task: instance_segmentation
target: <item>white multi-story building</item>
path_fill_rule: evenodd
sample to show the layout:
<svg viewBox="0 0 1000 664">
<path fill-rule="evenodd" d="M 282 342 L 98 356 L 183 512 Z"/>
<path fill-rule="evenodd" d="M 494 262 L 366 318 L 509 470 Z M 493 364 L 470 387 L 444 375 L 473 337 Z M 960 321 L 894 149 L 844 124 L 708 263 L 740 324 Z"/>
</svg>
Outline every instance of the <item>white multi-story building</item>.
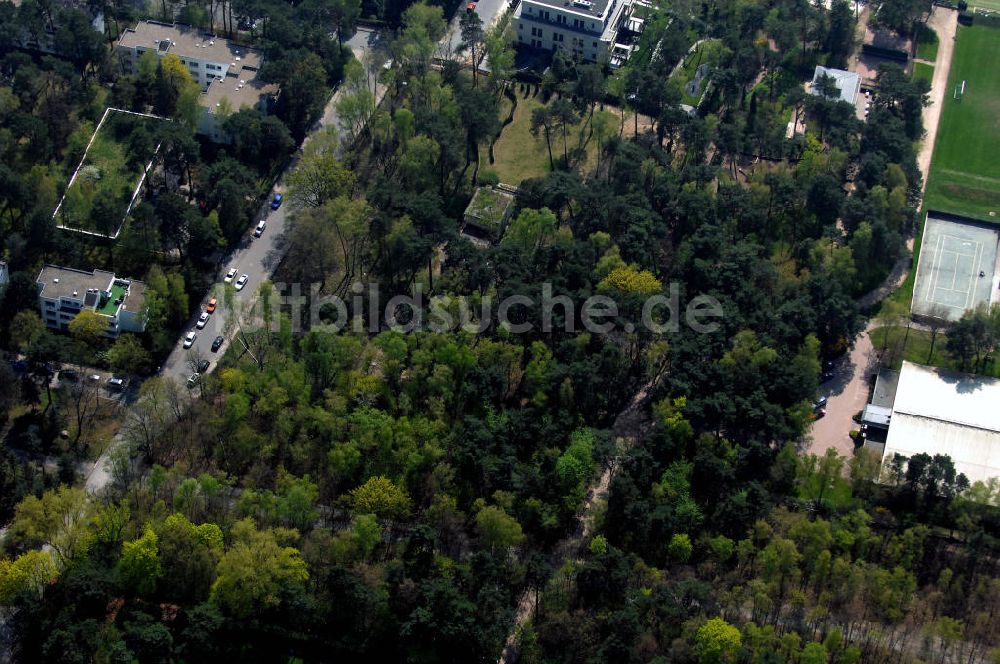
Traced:
<svg viewBox="0 0 1000 664">
<path fill-rule="evenodd" d="M 101 270 L 87 272 L 71 268 L 45 265 L 35 281 L 38 287 L 40 314 L 47 327 L 55 330 L 66 331 L 71 321 L 84 310 L 93 311 L 107 319 L 106 337 L 115 338 L 122 332 L 144 332 L 147 320 L 147 310 L 144 296 L 145 286 L 141 281 L 116 277 L 113 273 Z"/>
<path fill-rule="evenodd" d="M 522 0 L 515 12 L 514 16 L 519 44 L 536 49 L 553 50 L 557 48 L 566 48 L 582 60 L 598 62 L 611 57 L 620 30 L 627 21 L 632 0 Z"/>
<path fill-rule="evenodd" d="M 209 35 L 194 27 L 150 21 L 143 21 L 122 33 L 115 49 L 125 74 L 133 74 L 137 71 L 138 61 L 148 51 L 161 58 L 173 53 L 187 67 L 193 79 L 201 85 L 203 93 L 201 100 L 202 113 L 199 119 L 198 132 L 218 142 L 228 140 L 219 129 L 218 112 L 224 108 L 223 99 L 231 112 L 244 107 L 253 107 L 267 114 L 271 100 L 277 96 L 279 89 L 277 85 L 265 83 L 257 78 L 263 62 L 262 51 Z"/>
</svg>

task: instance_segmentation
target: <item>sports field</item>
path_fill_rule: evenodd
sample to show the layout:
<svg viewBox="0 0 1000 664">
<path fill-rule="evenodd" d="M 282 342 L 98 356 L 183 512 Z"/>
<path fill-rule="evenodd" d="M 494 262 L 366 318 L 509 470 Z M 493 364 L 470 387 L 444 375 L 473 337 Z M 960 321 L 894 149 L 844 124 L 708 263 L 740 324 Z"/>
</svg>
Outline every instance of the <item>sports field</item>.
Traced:
<svg viewBox="0 0 1000 664">
<path fill-rule="evenodd" d="M 970 10 L 977 9 L 987 10 L 993 12 L 1000 12 L 1000 0 L 974 0 L 969 3 Z"/>
<path fill-rule="evenodd" d="M 928 209 L 937 209 L 987 220 L 1000 221 L 1000 105 L 1000 68 L 992 65 L 1000 59 L 1000 28 L 982 25 L 964 26 L 960 25 L 941 116 L 925 201 Z M 965 91 L 960 100 L 954 99 L 956 87 L 960 87 L 965 80 Z"/>
<path fill-rule="evenodd" d="M 914 314 L 957 321 L 966 310 L 988 302 L 997 286 L 994 273 L 996 264 L 999 232 L 989 225 L 944 215 L 938 216 L 932 213 L 926 219 L 913 296 L 912 310 Z"/>
</svg>

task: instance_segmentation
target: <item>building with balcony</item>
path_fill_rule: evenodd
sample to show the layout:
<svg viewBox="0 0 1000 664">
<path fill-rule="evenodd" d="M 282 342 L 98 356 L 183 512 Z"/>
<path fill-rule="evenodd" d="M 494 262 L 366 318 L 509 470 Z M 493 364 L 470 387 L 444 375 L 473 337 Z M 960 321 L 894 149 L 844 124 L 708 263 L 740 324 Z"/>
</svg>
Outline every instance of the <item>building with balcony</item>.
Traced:
<svg viewBox="0 0 1000 664">
<path fill-rule="evenodd" d="M 143 332 L 148 318 L 144 295 L 145 285 L 140 281 L 116 277 L 113 273 L 101 270 L 88 272 L 71 268 L 45 265 L 35 281 L 38 287 L 40 315 L 48 328 L 66 332 L 71 321 L 84 310 L 93 311 L 107 319 L 106 337 L 115 338 L 122 332 Z"/>
<path fill-rule="evenodd" d="M 278 86 L 258 79 L 263 60 L 263 51 L 209 35 L 194 27 L 151 21 L 141 21 L 135 27 L 124 30 L 117 43 L 115 51 L 124 73 L 132 75 L 137 72 L 139 59 L 148 51 L 161 58 L 171 54 L 176 55 L 202 89 L 201 104 L 202 111 L 198 124 L 198 132 L 216 142 L 228 142 L 228 138 L 221 130 L 220 111 L 235 111 L 248 106 L 267 114 L 279 92 Z"/>
<path fill-rule="evenodd" d="M 638 19 L 630 20 L 632 0 L 521 0 L 514 14 L 514 21 L 519 44 L 530 48 L 546 50 L 565 48 L 581 59 L 592 62 L 599 62 L 608 59 L 612 66 L 622 65 L 632 50 L 628 44 L 619 44 L 619 37 L 633 29 L 641 31 L 642 21 Z"/>
</svg>

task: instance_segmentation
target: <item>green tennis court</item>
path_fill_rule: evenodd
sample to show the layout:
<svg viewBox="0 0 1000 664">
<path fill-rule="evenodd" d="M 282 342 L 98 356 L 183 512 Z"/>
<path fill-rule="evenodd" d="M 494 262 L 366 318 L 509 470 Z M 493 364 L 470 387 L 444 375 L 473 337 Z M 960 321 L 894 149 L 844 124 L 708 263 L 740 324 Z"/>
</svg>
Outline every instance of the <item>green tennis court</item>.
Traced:
<svg viewBox="0 0 1000 664">
<path fill-rule="evenodd" d="M 926 221 L 915 283 L 912 310 L 914 314 L 957 321 L 966 310 L 974 308 L 982 303 L 989 303 L 995 288 L 995 271 L 999 234 L 995 228 L 957 217 L 930 213 Z"/>
</svg>

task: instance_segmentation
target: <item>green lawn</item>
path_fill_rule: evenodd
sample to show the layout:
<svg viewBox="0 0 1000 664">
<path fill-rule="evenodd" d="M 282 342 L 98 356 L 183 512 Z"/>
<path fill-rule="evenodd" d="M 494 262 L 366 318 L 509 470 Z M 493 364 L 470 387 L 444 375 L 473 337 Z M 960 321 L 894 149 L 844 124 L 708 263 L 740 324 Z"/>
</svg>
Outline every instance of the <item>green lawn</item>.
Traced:
<svg viewBox="0 0 1000 664">
<path fill-rule="evenodd" d="M 936 32 L 922 23 L 918 23 L 917 34 L 917 47 L 916 58 L 935 63 L 937 54 L 939 42 Z"/>
<path fill-rule="evenodd" d="M 526 179 L 543 176 L 550 171 L 550 162 L 544 134 L 536 136 L 531 133 L 531 118 L 534 110 L 543 106 L 541 94 L 528 95 L 518 90 L 518 103 L 511 123 L 504 128 L 493 148 L 495 163 L 489 164 L 487 147 L 481 148 L 480 159 L 481 168 L 495 171 L 500 182 L 516 186 Z M 577 167 L 583 156 L 583 169 L 585 173 L 596 161 L 597 142 L 592 138 L 587 141 L 587 127 L 585 118 L 567 129 L 566 144 L 571 160 Z M 564 152 L 562 131 L 556 131 L 550 137 L 553 158 L 558 162 L 562 159 Z M 618 126 L 617 120 L 612 127 L 613 133 L 617 134 Z M 505 117 L 509 109 L 505 108 L 500 116 Z M 578 153 L 582 144 L 584 153 Z"/>
<path fill-rule="evenodd" d="M 1000 68 L 991 65 L 1000 57 L 1000 29 L 980 25 L 960 26 L 946 93 L 925 200 L 926 207 L 967 215 L 987 220 L 995 219 L 989 212 L 1000 214 L 1000 125 Z M 954 88 L 964 80 L 968 83 L 962 101 L 953 99 Z"/>
<path fill-rule="evenodd" d="M 932 346 L 931 342 L 932 332 L 925 330 L 911 329 L 907 332 L 906 326 L 900 326 L 880 327 L 873 330 L 870 335 L 873 348 L 880 353 L 891 368 L 898 369 L 904 360 L 917 363 L 955 371 L 960 370 L 959 364 L 946 349 L 946 329 L 941 330 L 937 335 Z M 995 377 L 1000 376 L 1000 357 L 980 373 Z"/>
<path fill-rule="evenodd" d="M 934 66 L 919 62 L 915 63 L 912 75 L 914 79 L 923 79 L 931 83 L 934 75 Z"/>
<path fill-rule="evenodd" d="M 118 298 L 124 295 L 126 288 L 115 281 L 111 288 L 111 296 L 104 305 L 98 312 L 105 315 L 113 315 L 117 310 L 117 306 L 116 302 Z"/>
<path fill-rule="evenodd" d="M 1000 0 L 974 0 L 969 3 L 970 10 L 976 8 L 985 9 L 996 12 L 1000 12 Z"/>
<path fill-rule="evenodd" d="M 703 64 L 708 64 L 710 70 L 718 65 L 725 47 L 720 40 L 706 40 L 696 48 L 694 52 L 686 56 L 684 64 L 670 79 L 670 83 L 677 86 L 681 91 L 683 103 L 696 106 L 705 90 L 711 76 L 706 76 L 702 81 L 697 93 L 693 95 L 688 95 L 685 89 L 686 84 L 693 79 L 699 66 Z"/>
</svg>

